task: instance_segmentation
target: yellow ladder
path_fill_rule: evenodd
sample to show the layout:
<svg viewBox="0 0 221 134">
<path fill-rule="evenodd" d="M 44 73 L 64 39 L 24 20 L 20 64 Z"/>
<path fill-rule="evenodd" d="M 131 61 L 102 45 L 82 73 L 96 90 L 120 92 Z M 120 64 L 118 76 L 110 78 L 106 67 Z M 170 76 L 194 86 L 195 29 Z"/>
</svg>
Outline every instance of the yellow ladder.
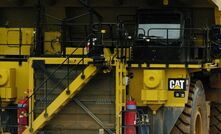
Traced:
<svg viewBox="0 0 221 134">
<path fill-rule="evenodd" d="M 47 117 L 45 117 L 45 110 L 32 122 L 32 126 L 27 127 L 23 134 L 36 134 L 41 128 L 45 126 L 48 121 L 54 117 L 56 113 L 57 113 L 74 97 L 87 83 L 96 73 L 97 72 L 97 68 L 93 65 L 89 65 L 84 71 L 85 78 L 83 80 L 81 77 L 82 74 L 81 74 L 74 80 L 70 83 L 69 88 L 70 92 L 68 95 L 67 92 L 68 88 L 65 89 L 47 108 Z"/>
</svg>

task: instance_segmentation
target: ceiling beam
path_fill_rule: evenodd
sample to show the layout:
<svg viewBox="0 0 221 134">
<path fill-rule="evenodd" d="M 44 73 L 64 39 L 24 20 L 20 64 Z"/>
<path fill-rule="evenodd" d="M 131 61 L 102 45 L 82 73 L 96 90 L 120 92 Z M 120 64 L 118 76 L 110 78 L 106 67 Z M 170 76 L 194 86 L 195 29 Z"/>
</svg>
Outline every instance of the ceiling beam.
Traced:
<svg viewBox="0 0 221 134">
<path fill-rule="evenodd" d="M 163 0 L 105 0 L 101 1 L 95 0 L 89 0 L 91 4 L 92 7 L 97 8 L 104 8 L 108 7 L 112 8 L 117 7 L 137 7 L 146 8 L 156 6 L 154 7 L 161 6 L 162 6 Z M 173 0 L 169 0 L 169 6 L 178 7 L 183 7 L 181 6 L 190 7 L 200 7 L 198 8 L 205 7 L 210 7 L 214 4 L 209 4 L 209 2 L 212 3 L 212 0 Z M 78 0 L 42 0 L 45 5 L 45 6 L 50 7 L 50 6 L 62 8 L 65 7 L 81 7 L 83 6 L 79 4 Z M 0 8 L 3 7 L 21 7 L 18 5 L 14 3 L 23 1 L 23 3 L 22 7 L 35 7 L 36 0 L 0 0 Z M 218 2 L 221 0 L 213 0 Z"/>
<path fill-rule="evenodd" d="M 9 2 L 17 5 L 22 6 L 24 4 L 24 0 L 8 0 Z"/>
</svg>

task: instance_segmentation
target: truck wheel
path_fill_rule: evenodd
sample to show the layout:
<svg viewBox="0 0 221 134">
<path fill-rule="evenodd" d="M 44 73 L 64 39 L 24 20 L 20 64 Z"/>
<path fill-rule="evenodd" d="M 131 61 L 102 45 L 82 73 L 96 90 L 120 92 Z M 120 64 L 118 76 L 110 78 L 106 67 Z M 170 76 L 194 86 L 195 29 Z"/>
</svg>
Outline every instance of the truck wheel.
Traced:
<svg viewBox="0 0 221 134">
<path fill-rule="evenodd" d="M 206 134 L 208 133 L 207 124 L 207 111 L 206 106 L 205 95 L 202 83 L 200 82 L 202 81 L 196 81 L 195 83 L 191 83 L 190 86 L 188 100 L 187 104 L 185 104 L 185 106 L 184 110 L 178 119 L 174 127 L 171 132 L 171 134 Z"/>
<path fill-rule="evenodd" d="M 211 105 L 210 120 L 210 133 L 212 134 L 216 134 L 221 133 L 221 104 L 217 103 L 212 103 Z"/>
</svg>

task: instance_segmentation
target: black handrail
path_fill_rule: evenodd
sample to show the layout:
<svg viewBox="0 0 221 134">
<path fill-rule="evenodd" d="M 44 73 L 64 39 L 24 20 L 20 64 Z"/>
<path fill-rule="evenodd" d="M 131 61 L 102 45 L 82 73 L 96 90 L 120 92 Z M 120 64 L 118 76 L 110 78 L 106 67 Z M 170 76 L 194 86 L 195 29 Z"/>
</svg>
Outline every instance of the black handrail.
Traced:
<svg viewBox="0 0 221 134">
<path fill-rule="evenodd" d="M 33 95 L 36 94 L 47 81 L 50 80 L 51 76 L 52 78 L 56 72 L 64 65 L 66 61 L 74 55 L 74 53 L 80 48 L 75 48 L 73 52 L 69 55 L 67 57 L 62 63 L 58 65 L 56 69 L 47 77 L 48 78 L 44 80 L 38 87 L 33 89 L 34 92 L 29 96 L 28 95 L 27 99 L 22 106 L 29 101 L 30 97 L 31 99 Z M 81 44 L 85 43 L 85 41 L 82 41 Z M 90 34 L 88 37 L 89 37 L 92 35 Z"/>
<path fill-rule="evenodd" d="M 52 91 L 56 91 L 54 90 L 58 88 L 61 83 L 62 85 L 62 82 L 65 78 L 70 76 L 70 74 L 71 74 L 75 71 L 77 70 L 73 70 L 67 74 L 54 86 L 51 91 L 46 94 L 50 94 L 54 92 Z M 84 58 L 80 58 L 82 59 L 80 60 L 79 61 L 76 65 L 78 65 L 82 62 Z M 39 100 L 41 102 L 46 99 L 47 96 L 45 97 L 44 98 Z"/>
<path fill-rule="evenodd" d="M 30 98 L 32 98 L 34 94 L 36 94 L 41 88 L 41 87 L 45 85 L 45 82 L 46 84 L 49 79 L 50 81 L 51 76 L 52 78 L 56 72 L 64 65 L 66 61 L 70 59 L 79 48 L 75 48 L 73 52 L 69 55 L 68 56 L 60 65 L 56 67 L 56 68 L 47 78 L 47 79 L 45 79 L 35 90 L 34 88 L 34 92 L 28 97 L 27 98 L 27 99 L 23 104 L 22 106 L 28 102 Z M 82 44 L 88 41 L 87 40 L 89 38 L 91 38 L 91 36 L 96 37 L 96 35 L 92 33 L 87 36 L 86 41 L 83 41 L 80 43 Z M 80 61 L 76 64 L 78 65 L 83 61 L 84 61 L 85 56 L 84 53 L 84 48 L 83 50 L 83 56 Z M 68 76 L 70 75 L 68 74 L 66 75 L 65 76 L 63 80 L 62 78 L 62 81 Z M 87 53 L 91 53 L 89 52 L 93 50 L 91 50 Z M 32 113 L 32 110 L 31 111 Z"/>
<path fill-rule="evenodd" d="M 146 29 L 145 33 L 144 38 L 140 38 L 136 35 L 137 38 L 134 41 L 134 46 L 132 46 L 132 59 L 127 62 L 131 64 L 134 63 L 140 64 L 145 63 L 149 64 L 153 63 L 158 64 L 162 63 L 163 64 L 169 64 L 169 62 L 175 64 L 186 64 L 184 65 L 193 64 L 200 64 L 208 62 L 211 62 L 212 58 L 210 53 L 209 53 L 212 46 L 211 47 L 212 44 L 210 40 L 210 34 L 211 30 L 209 28 L 205 27 L 203 28 L 152 28 Z M 144 47 L 145 51 L 149 51 L 154 50 L 154 51 L 153 55 L 149 54 L 141 53 L 144 55 L 139 56 L 138 54 L 134 54 L 133 51 L 136 53 L 138 51 L 142 49 Z M 162 33 L 163 38 L 158 37 L 153 34 L 151 34 L 151 31 L 163 31 L 163 35 Z M 170 32 L 172 33 L 173 31 L 177 31 L 180 30 L 179 38 L 170 36 Z M 198 55 L 192 55 L 195 50 L 199 51 Z M 169 54 L 163 57 L 162 55 L 166 55 L 165 54 L 167 51 Z M 175 51 L 173 58 L 172 55 L 174 54 L 169 52 Z M 139 31 L 140 34 L 144 33 L 141 31 Z M 156 57 L 152 56 L 156 54 Z M 145 58 L 141 58 L 145 56 L 147 57 Z"/>
<path fill-rule="evenodd" d="M 46 94 L 44 98 L 39 101 L 43 102 L 41 101 L 46 100 L 45 105 L 45 109 L 44 107 L 45 113 L 45 117 L 49 116 L 48 115 L 47 112 L 48 102 L 47 97 L 48 99 L 47 83 L 50 78 L 53 77 L 56 72 L 64 65 L 67 60 L 68 62 L 68 66 L 69 64 L 69 60 L 78 49 L 79 48 L 75 48 L 73 52 L 58 66 L 57 67 L 47 78 L 47 79 L 44 80 L 34 91 L 27 99 L 22 105 L 22 106 L 27 103 L 31 98 L 31 108 L 29 112 L 28 111 L 27 116 L 31 116 L 30 129 L 29 131 L 32 131 L 32 118 L 33 118 L 32 114 L 34 110 L 33 107 L 33 97 L 41 88 L 43 86 L 46 84 L 45 94 Z M 57 87 L 60 83 L 61 82 L 68 76 L 69 77 L 70 75 L 68 71 L 67 73 L 61 81 L 60 79 L 60 81 L 49 93 L 53 92 Z M 78 65 L 84 60 L 85 56 L 83 55 L 82 59 L 76 64 Z M 84 43 L 85 43 L 85 41 L 81 42 Z M 87 36 L 89 37 L 92 35 Z M 84 47 L 83 50 L 84 52 Z M 68 85 L 69 87 L 69 84 Z"/>
<path fill-rule="evenodd" d="M 57 72 L 59 68 L 63 66 L 68 59 L 72 57 L 70 56 L 74 56 L 73 55 L 78 49 L 79 48 L 75 48 L 75 49 L 61 64 L 60 63 L 58 67 L 57 65 L 57 68 L 48 76 L 46 80 L 44 80 L 35 90 L 34 88 L 34 93 L 33 91 L 32 95 L 31 95 L 27 98 L 30 99 L 43 85 Z"/>
</svg>

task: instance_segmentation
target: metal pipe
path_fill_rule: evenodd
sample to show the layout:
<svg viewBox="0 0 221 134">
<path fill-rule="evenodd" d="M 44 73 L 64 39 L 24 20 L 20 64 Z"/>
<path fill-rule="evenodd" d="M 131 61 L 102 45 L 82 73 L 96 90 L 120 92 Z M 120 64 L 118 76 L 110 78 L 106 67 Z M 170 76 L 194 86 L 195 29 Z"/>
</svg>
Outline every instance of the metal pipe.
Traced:
<svg viewBox="0 0 221 134">
<path fill-rule="evenodd" d="M 109 134 L 115 134 L 111 131 L 112 130 L 106 127 L 105 126 L 101 120 L 93 113 L 82 103 L 77 99 L 75 98 L 73 99 L 75 103 L 79 105 L 84 111 L 90 115 L 90 117 L 92 117 L 105 131 Z"/>
</svg>

